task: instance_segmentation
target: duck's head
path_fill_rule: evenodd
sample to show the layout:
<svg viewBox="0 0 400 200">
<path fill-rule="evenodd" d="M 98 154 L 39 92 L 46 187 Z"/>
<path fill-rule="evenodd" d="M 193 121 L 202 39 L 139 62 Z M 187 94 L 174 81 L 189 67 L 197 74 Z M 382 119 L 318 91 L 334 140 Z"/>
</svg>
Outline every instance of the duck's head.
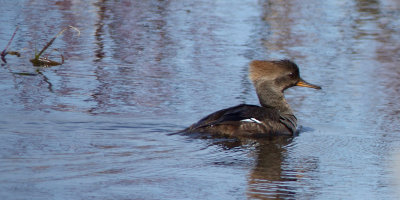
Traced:
<svg viewBox="0 0 400 200">
<path fill-rule="evenodd" d="M 286 89 L 295 86 L 307 87 L 316 89 L 320 89 L 322 87 L 308 83 L 301 78 L 300 75 L 298 66 L 293 62 L 289 60 L 269 61 L 255 60 L 250 63 L 250 71 L 249 76 L 252 81 L 256 87 L 260 84 L 264 83 L 268 83 L 272 87 L 282 92 Z"/>
</svg>

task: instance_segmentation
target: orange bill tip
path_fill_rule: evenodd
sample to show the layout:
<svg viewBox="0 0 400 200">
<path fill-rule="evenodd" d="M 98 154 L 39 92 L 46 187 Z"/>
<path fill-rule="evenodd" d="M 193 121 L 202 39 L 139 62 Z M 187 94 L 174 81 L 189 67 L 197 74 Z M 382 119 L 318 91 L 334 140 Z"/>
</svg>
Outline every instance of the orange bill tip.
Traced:
<svg viewBox="0 0 400 200">
<path fill-rule="evenodd" d="M 303 80 L 299 80 L 301 81 L 297 82 L 296 86 L 307 87 L 317 89 L 321 89 L 321 87 L 313 84 L 311 84 Z"/>
</svg>

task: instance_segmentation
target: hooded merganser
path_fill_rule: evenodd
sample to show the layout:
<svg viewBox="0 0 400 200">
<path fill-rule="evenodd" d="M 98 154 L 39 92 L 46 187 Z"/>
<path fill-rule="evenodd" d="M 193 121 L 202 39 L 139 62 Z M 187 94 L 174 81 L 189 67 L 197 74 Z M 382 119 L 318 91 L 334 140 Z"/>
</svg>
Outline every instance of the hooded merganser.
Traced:
<svg viewBox="0 0 400 200">
<path fill-rule="evenodd" d="M 294 115 L 292 110 L 286 101 L 283 93 L 286 89 L 294 86 L 311 87 L 309 88 L 320 89 L 322 87 L 305 82 L 300 76 L 298 66 L 293 62 L 289 60 L 269 61 L 255 60 L 250 63 L 249 77 L 255 87 L 261 106 L 242 104 L 215 112 L 205 117 L 196 123 L 187 128 L 182 132 L 191 133 L 207 133 L 234 136 L 257 137 L 279 135 L 287 135 L 291 136 L 296 133 L 297 123 L 297 119 Z"/>
</svg>

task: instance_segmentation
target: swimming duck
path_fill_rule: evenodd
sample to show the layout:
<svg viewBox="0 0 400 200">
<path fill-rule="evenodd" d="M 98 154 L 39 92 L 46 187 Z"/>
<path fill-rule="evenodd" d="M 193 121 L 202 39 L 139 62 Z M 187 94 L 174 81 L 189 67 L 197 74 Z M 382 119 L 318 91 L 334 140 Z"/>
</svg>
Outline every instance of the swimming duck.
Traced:
<svg viewBox="0 0 400 200">
<path fill-rule="evenodd" d="M 201 133 L 220 134 L 230 136 L 257 137 L 261 137 L 279 135 L 286 135 L 291 136 L 296 134 L 297 124 L 297 119 L 294 115 L 292 110 L 284 97 L 284 91 L 289 88 L 295 86 L 307 87 L 317 89 L 322 87 L 308 83 L 301 78 L 298 66 L 293 62 L 289 60 L 269 61 L 259 60 L 255 60 L 250 63 L 249 77 L 255 87 L 258 98 L 261 106 L 254 105 L 242 104 L 215 112 L 205 117 L 196 123 L 187 128 L 182 132 L 191 133 Z"/>
</svg>

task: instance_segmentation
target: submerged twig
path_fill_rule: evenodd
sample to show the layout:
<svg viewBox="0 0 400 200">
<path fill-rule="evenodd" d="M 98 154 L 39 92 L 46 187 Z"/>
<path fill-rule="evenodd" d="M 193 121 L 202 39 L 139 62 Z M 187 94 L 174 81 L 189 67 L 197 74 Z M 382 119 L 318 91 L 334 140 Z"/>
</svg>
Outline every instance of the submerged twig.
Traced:
<svg viewBox="0 0 400 200">
<path fill-rule="evenodd" d="M 20 53 L 15 51 L 7 51 L 7 50 L 15 36 L 17 31 L 19 27 L 20 26 L 17 26 L 12 36 L 4 50 L 1 53 L 1 60 L 5 63 L 7 63 L 6 59 L 5 58 L 5 57 L 7 54 L 20 56 Z"/>
<path fill-rule="evenodd" d="M 56 38 L 60 36 L 64 32 L 69 29 L 72 29 L 78 32 L 78 36 L 80 35 L 80 31 L 76 27 L 70 26 L 67 27 L 63 29 L 52 38 L 43 48 L 37 55 L 35 51 L 35 56 L 34 58 L 30 60 L 34 66 L 53 66 L 60 65 L 64 63 L 64 58 L 62 54 L 61 56 L 62 60 L 61 63 L 56 61 L 53 61 L 47 58 L 41 58 L 40 56 L 52 45 Z"/>
</svg>

